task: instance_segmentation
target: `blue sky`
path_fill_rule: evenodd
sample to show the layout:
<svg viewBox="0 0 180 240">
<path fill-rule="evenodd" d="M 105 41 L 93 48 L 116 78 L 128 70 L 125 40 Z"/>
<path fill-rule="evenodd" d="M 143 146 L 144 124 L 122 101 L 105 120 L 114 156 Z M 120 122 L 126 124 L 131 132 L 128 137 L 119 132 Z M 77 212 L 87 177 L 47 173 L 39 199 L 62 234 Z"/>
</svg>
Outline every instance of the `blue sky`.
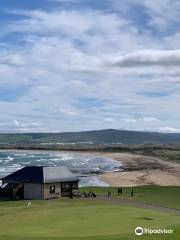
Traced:
<svg viewBox="0 0 180 240">
<path fill-rule="evenodd" d="M 179 109 L 180 91 L 180 2 L 176 0 L 158 0 L 154 1 L 148 0 L 141 1 L 135 0 L 37 0 L 26 1 L 21 0 L 0 0 L 0 116 L 0 132 L 47 132 L 76 131 L 111 128 L 135 130 L 169 132 L 180 132 L 180 113 Z"/>
</svg>

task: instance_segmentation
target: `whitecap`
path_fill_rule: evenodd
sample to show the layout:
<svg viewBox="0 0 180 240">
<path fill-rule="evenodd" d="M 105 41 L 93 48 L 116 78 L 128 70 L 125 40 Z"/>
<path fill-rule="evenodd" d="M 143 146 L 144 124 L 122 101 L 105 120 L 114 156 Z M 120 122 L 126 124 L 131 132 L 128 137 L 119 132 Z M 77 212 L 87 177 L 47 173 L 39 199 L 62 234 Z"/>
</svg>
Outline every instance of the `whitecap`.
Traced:
<svg viewBox="0 0 180 240">
<path fill-rule="evenodd" d="M 79 185 L 80 187 L 87 186 L 98 186 L 107 187 L 110 185 L 105 182 L 99 179 L 99 178 L 95 176 L 91 176 L 89 177 L 81 177 L 80 180 Z"/>
<path fill-rule="evenodd" d="M 43 165 L 58 166 L 66 166 L 75 173 L 88 175 L 106 172 L 120 171 L 122 166 L 121 162 L 115 160 L 100 156 L 89 153 L 62 152 L 39 151 L 13 152 L 6 151 L 1 154 L 0 151 L 0 175 L 7 175 L 12 172 L 17 170 L 23 166 L 30 165 L 34 165 L 39 166 Z M 89 182 L 94 185 L 98 183 L 98 178 L 92 179 L 90 178 Z"/>
</svg>

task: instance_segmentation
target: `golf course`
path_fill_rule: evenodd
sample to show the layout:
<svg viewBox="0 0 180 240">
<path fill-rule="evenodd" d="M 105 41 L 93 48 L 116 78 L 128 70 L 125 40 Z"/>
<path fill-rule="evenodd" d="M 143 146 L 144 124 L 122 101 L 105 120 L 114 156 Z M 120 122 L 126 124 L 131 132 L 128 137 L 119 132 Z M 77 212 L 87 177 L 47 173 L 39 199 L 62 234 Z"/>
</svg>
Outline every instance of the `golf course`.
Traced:
<svg viewBox="0 0 180 240">
<path fill-rule="evenodd" d="M 0 240 L 82 240 L 113 240 L 150 239 L 155 239 L 159 240 L 166 239 L 174 240 L 179 239 L 180 233 L 180 187 L 165 187 L 148 186 L 144 187 L 137 187 L 133 189 L 135 194 L 131 197 L 132 188 L 124 188 L 122 192 L 122 196 L 117 196 L 117 188 L 112 188 L 90 187 L 81 189 L 82 192 L 91 190 L 97 194 L 97 198 L 73 198 L 75 199 L 64 198 L 56 200 L 30 201 L 0 201 Z M 135 236 L 134 229 L 139 226 L 151 229 L 173 229 L 173 234 L 144 234 L 141 236 Z M 107 191 L 111 191 L 111 197 L 107 196 Z"/>
</svg>

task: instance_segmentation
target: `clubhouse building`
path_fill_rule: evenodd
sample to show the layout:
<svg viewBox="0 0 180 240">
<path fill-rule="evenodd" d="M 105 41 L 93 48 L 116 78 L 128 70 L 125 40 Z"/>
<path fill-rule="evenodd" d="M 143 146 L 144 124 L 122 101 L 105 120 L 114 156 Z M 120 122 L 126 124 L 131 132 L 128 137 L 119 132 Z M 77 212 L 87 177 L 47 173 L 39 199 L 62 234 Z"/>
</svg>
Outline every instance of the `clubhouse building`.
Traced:
<svg viewBox="0 0 180 240">
<path fill-rule="evenodd" d="M 27 166 L 1 179 L 3 184 L 0 187 L 0 199 L 15 200 L 19 200 L 26 199 L 31 200 L 59 198 L 64 196 L 71 197 L 73 190 L 78 190 L 78 179 L 68 168 L 63 166 L 57 167 L 30 166 Z"/>
</svg>

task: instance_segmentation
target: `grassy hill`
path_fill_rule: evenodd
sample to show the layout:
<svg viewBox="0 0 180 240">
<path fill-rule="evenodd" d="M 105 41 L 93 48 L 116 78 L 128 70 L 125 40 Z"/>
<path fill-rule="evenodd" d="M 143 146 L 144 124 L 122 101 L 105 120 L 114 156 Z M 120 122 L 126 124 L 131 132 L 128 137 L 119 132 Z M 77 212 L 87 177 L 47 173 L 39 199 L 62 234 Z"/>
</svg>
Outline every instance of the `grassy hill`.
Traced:
<svg viewBox="0 0 180 240">
<path fill-rule="evenodd" d="M 21 134 L 16 133 L 12 134 L 0 133 L 0 144 L 5 144 L 5 143 L 9 144 L 22 143 L 84 143 L 105 144 L 119 143 L 126 144 L 145 144 L 149 143 L 172 144 L 176 144 L 180 143 L 180 133 L 166 133 L 148 132 L 132 131 L 120 130 L 109 129 L 105 130 L 90 131 L 78 132 L 73 132 L 51 133 L 25 133 Z"/>
</svg>

